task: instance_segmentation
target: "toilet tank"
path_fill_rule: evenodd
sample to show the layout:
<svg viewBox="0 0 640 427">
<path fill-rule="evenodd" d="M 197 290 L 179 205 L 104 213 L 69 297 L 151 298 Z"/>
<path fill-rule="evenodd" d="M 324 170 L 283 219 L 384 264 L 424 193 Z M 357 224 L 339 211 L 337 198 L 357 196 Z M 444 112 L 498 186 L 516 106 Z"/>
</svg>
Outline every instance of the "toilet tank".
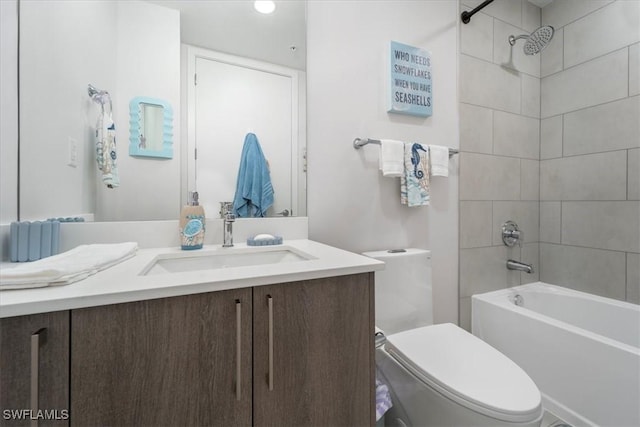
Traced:
<svg viewBox="0 0 640 427">
<path fill-rule="evenodd" d="M 406 249 L 401 252 L 397 250 L 365 252 L 365 255 L 385 262 L 385 270 L 375 272 L 375 314 L 376 326 L 384 331 L 388 335 L 414 328 L 433 324 L 431 257 L 430 251 L 422 249 Z"/>
</svg>

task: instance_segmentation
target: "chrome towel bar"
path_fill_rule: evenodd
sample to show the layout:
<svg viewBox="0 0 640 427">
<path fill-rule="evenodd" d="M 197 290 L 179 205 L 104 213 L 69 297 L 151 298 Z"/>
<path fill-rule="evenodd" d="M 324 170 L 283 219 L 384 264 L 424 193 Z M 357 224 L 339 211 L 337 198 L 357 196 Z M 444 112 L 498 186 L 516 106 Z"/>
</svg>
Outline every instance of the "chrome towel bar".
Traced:
<svg viewBox="0 0 640 427">
<path fill-rule="evenodd" d="M 353 142 L 353 145 L 355 149 L 359 149 L 364 146 L 369 144 L 380 145 L 382 141 L 373 139 L 365 138 L 355 138 Z M 459 154 L 459 150 L 457 149 L 449 148 L 449 155 L 450 159 L 453 155 Z"/>
</svg>

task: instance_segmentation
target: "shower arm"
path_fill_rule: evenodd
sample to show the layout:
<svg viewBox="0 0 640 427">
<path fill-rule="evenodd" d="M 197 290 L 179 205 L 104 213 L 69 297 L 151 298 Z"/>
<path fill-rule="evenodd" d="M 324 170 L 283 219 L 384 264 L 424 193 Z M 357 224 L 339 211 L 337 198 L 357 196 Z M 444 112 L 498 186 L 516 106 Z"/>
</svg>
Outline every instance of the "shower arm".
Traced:
<svg viewBox="0 0 640 427">
<path fill-rule="evenodd" d="M 521 35 L 516 36 L 510 35 L 509 38 L 509 44 L 512 46 L 514 46 L 517 40 L 529 38 L 529 35 L 525 34 L 523 34 Z"/>
<path fill-rule="evenodd" d="M 461 14 L 461 19 L 464 24 L 466 24 L 470 22 L 472 16 L 479 11 L 494 1 L 495 0 L 486 0 L 478 6 L 477 7 L 470 11 L 463 11 Z"/>
</svg>

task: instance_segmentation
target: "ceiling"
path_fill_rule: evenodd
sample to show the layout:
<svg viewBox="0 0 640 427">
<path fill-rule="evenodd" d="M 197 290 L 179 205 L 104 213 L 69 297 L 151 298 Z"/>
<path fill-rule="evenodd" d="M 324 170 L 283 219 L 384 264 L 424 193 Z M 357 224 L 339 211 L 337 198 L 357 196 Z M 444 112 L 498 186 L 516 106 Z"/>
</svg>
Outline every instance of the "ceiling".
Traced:
<svg viewBox="0 0 640 427">
<path fill-rule="evenodd" d="M 276 10 L 267 16 L 258 12 L 253 7 L 253 1 L 243 0 L 147 0 L 152 3 L 179 10 L 181 17 L 181 42 L 188 44 L 245 57 L 251 58 L 302 70 L 306 69 L 306 1 L 276 1 Z"/>
</svg>

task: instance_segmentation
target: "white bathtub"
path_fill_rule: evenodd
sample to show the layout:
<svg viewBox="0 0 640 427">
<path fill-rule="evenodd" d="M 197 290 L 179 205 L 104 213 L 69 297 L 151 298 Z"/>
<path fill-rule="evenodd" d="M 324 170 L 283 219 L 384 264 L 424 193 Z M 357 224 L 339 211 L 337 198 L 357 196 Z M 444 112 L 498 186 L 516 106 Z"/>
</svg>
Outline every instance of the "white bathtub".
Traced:
<svg viewBox="0 0 640 427">
<path fill-rule="evenodd" d="M 588 425 L 626 427 L 640 427 L 640 306 L 539 282 L 472 296 L 472 332 L 513 360 L 527 372 L 542 392 L 545 408 L 573 425 Z M 517 306 L 515 300 L 522 300 Z"/>
</svg>

